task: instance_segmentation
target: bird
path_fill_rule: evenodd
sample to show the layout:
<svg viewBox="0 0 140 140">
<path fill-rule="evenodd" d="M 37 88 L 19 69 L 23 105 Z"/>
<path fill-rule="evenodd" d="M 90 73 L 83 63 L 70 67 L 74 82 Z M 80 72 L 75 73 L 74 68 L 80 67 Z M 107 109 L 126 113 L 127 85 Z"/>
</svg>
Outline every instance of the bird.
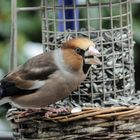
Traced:
<svg viewBox="0 0 140 140">
<path fill-rule="evenodd" d="M 33 57 L 26 61 L 26 62 L 10 72 L 1 79 L 0 84 L 0 105 L 8 102 L 9 103 L 16 107 L 23 108 L 42 108 L 48 106 L 57 102 L 69 96 L 72 92 L 72 91 L 76 90 L 81 83 L 86 78 L 87 72 L 91 65 L 101 65 L 101 62 L 98 56 L 100 56 L 100 52 L 95 48 L 95 44 L 91 39 L 87 38 L 78 37 L 67 41 L 62 44 L 58 49 L 48 51 Z"/>
</svg>

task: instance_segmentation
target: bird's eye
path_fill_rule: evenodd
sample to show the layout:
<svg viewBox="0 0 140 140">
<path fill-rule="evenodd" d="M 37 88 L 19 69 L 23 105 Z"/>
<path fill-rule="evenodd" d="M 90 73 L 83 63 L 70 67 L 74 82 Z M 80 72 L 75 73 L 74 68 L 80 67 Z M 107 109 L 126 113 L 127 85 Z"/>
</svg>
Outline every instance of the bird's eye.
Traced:
<svg viewBox="0 0 140 140">
<path fill-rule="evenodd" d="M 75 50 L 79 55 L 81 51 L 81 49 L 80 48 L 76 48 Z"/>
<path fill-rule="evenodd" d="M 75 50 L 77 54 L 81 55 L 83 58 L 84 56 L 85 51 L 84 50 L 80 48 L 76 48 Z"/>
</svg>

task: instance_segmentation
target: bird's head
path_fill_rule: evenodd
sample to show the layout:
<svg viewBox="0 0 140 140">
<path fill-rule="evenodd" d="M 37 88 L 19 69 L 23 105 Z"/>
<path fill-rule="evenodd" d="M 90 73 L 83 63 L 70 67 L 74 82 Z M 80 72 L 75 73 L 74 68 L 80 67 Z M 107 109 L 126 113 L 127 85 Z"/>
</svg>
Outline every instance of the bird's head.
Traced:
<svg viewBox="0 0 140 140">
<path fill-rule="evenodd" d="M 101 65 L 101 62 L 98 57 L 100 54 L 98 50 L 96 48 L 95 50 L 95 45 L 90 39 L 86 38 L 75 38 L 77 39 L 73 39 L 68 41 L 63 44 L 63 48 L 68 48 L 74 50 L 75 52 L 83 57 L 85 65 L 86 64 L 90 64 L 90 65 L 94 64 L 97 65 Z"/>
</svg>

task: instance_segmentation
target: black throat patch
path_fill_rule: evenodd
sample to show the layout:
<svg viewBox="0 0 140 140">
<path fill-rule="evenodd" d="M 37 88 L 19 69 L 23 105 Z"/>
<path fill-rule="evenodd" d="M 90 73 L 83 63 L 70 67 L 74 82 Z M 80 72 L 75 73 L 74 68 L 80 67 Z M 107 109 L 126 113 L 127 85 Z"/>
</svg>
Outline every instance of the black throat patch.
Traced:
<svg viewBox="0 0 140 140">
<path fill-rule="evenodd" d="M 89 64 L 85 64 L 85 61 L 83 61 L 83 70 L 84 74 L 88 74 L 87 73 L 91 65 Z"/>
<path fill-rule="evenodd" d="M 84 55 L 87 50 L 84 50 L 80 48 L 76 48 L 75 50 L 77 54 L 81 55 L 83 58 L 83 70 L 84 74 L 88 74 L 87 73 L 91 65 L 89 64 L 85 64 L 84 58 L 86 57 Z M 92 55 L 92 57 L 93 57 L 93 56 Z"/>
</svg>

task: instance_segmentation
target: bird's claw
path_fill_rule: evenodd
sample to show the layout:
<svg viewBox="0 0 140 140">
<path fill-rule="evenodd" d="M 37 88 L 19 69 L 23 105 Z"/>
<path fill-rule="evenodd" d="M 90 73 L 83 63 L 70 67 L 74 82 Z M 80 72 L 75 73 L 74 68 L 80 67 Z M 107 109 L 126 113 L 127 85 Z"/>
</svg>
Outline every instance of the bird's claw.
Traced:
<svg viewBox="0 0 140 140">
<path fill-rule="evenodd" d="M 52 116 L 54 115 L 52 114 L 59 114 L 60 115 L 69 113 L 69 109 L 67 108 L 50 108 L 50 107 L 46 109 L 49 110 L 45 113 L 45 117 L 48 118 Z"/>
<path fill-rule="evenodd" d="M 21 112 L 18 116 L 18 118 L 22 118 L 27 116 L 33 113 L 40 112 L 42 110 L 39 108 L 35 108 L 33 109 L 28 109 Z"/>
</svg>

